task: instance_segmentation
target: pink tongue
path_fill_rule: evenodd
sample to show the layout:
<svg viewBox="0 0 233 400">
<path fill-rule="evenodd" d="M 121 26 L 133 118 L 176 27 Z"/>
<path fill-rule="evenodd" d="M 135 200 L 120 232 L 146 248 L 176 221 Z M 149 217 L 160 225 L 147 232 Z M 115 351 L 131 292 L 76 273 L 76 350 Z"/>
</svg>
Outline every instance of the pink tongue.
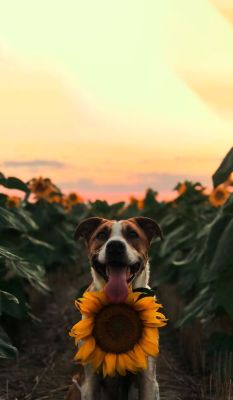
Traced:
<svg viewBox="0 0 233 400">
<path fill-rule="evenodd" d="M 110 302 L 115 303 L 119 303 L 124 302 L 128 295 L 127 274 L 127 269 L 125 268 L 117 269 L 110 267 L 109 270 L 109 279 L 105 287 L 105 292 L 107 297 Z"/>
</svg>

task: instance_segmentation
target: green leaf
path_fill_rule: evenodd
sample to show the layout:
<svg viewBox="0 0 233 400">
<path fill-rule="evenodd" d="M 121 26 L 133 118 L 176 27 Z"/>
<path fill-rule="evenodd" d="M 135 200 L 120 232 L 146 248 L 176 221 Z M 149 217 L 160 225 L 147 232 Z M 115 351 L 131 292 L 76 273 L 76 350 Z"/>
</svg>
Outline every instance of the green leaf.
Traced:
<svg viewBox="0 0 233 400">
<path fill-rule="evenodd" d="M 14 229 L 22 232 L 26 232 L 27 230 L 26 226 L 20 221 L 14 213 L 2 207 L 0 207 L 0 231 L 2 231 L 6 229 Z"/>
<path fill-rule="evenodd" d="M 232 147 L 225 157 L 220 165 L 212 177 L 214 187 L 216 187 L 226 181 L 233 170 L 233 147 Z"/>
<path fill-rule="evenodd" d="M 209 268 L 209 273 L 211 274 L 212 278 L 213 279 L 218 278 L 228 266 L 232 268 L 233 268 L 233 244 L 232 240 L 233 236 L 233 216 L 230 221 L 227 225 L 219 239 L 215 253 Z"/>
<path fill-rule="evenodd" d="M 15 347 L 8 341 L 7 340 L 0 337 L 0 358 L 14 358 L 16 357 L 18 352 L 16 347 Z"/>
<path fill-rule="evenodd" d="M 209 306 L 209 301 L 212 297 L 211 293 L 210 288 L 209 286 L 206 286 L 197 294 L 193 301 L 187 305 L 184 309 L 183 313 L 183 317 L 182 317 L 177 321 L 176 326 L 177 328 L 182 327 L 182 326 L 192 322 L 195 318 L 199 317 L 203 314 L 206 307 Z"/>
<path fill-rule="evenodd" d="M 6 296 L 6 297 L 9 301 L 13 301 L 18 304 L 19 304 L 19 299 L 18 301 L 17 297 L 12 294 L 8 292 L 6 292 L 2 290 L 0 290 L 0 296 Z"/>
<path fill-rule="evenodd" d="M 13 177 L 5 178 L 4 176 L 0 176 L 0 185 L 1 185 L 5 187 L 11 189 L 16 189 L 27 193 L 28 192 L 29 192 L 28 186 L 22 181 L 20 179 Z"/>
<path fill-rule="evenodd" d="M 32 217 L 31 213 L 22 208 L 15 208 L 17 209 L 12 209 L 12 212 L 25 227 L 28 230 L 38 230 L 38 226 Z"/>
<path fill-rule="evenodd" d="M 188 254 L 186 258 L 179 260 L 175 260 L 171 263 L 175 266 L 182 266 L 190 264 L 195 258 L 196 256 L 197 255 L 195 250 L 193 248 Z"/>
<path fill-rule="evenodd" d="M 229 269 L 222 273 L 216 283 L 216 298 L 217 304 L 222 306 L 232 319 L 233 319 L 233 271 L 233 264 L 232 266 L 228 268 Z"/>
<path fill-rule="evenodd" d="M 24 294 L 24 289 L 21 281 L 16 277 L 15 278 L 10 280 L 11 281 L 0 282 L 0 291 L 4 290 L 2 291 L 8 292 L 12 294 L 12 296 L 16 297 L 18 301 L 17 303 L 10 300 L 8 297 L 4 296 L 1 297 L 1 311 L 2 315 L 3 313 L 11 316 L 15 318 L 20 319 L 26 317 L 29 307 L 27 301 L 27 297 L 25 293 Z"/>
<path fill-rule="evenodd" d="M 216 218 L 209 226 L 210 230 L 209 229 L 209 234 L 207 238 L 205 253 L 205 256 L 208 263 L 210 263 L 213 258 L 217 248 L 219 241 L 220 240 L 222 236 L 224 231 L 229 223 L 232 219 L 232 215 L 227 214 L 225 215 L 221 215 Z"/>
</svg>

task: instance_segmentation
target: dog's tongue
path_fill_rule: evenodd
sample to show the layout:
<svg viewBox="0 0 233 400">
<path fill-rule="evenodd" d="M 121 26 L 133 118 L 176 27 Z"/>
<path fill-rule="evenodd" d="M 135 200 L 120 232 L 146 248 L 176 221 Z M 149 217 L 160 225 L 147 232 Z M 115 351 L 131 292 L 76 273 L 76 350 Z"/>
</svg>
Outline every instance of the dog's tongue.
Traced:
<svg viewBox="0 0 233 400">
<path fill-rule="evenodd" d="M 127 274 L 127 268 L 123 267 L 124 268 L 117 268 L 109 267 L 109 278 L 107 283 L 105 287 L 105 291 L 106 295 L 110 302 L 115 303 L 119 303 L 124 302 L 128 295 Z"/>
</svg>

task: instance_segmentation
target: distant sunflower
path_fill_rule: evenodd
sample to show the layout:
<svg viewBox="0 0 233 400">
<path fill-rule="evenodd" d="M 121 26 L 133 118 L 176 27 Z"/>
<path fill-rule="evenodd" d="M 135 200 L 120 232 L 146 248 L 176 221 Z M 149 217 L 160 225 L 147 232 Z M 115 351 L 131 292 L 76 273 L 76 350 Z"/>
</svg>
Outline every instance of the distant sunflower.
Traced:
<svg viewBox="0 0 233 400">
<path fill-rule="evenodd" d="M 178 190 L 179 195 L 180 195 L 184 194 L 187 190 L 187 185 L 184 183 L 180 183 L 177 190 Z"/>
<path fill-rule="evenodd" d="M 33 178 L 30 182 L 29 180 L 28 186 L 32 193 L 34 193 L 37 198 L 40 199 L 40 198 L 47 199 L 50 193 L 53 193 L 51 192 L 55 191 L 55 187 L 49 178 L 44 178 L 41 177 L 37 178 Z"/>
<path fill-rule="evenodd" d="M 141 210 L 144 208 L 144 199 L 138 199 L 137 204 L 138 209 Z"/>
<path fill-rule="evenodd" d="M 137 199 L 137 198 L 132 195 L 129 197 L 129 204 L 132 205 L 137 205 L 138 200 Z"/>
<path fill-rule="evenodd" d="M 61 200 L 61 203 L 64 209 L 68 211 L 71 210 L 72 207 L 67 196 L 63 196 Z"/>
<path fill-rule="evenodd" d="M 83 202 L 83 198 L 81 196 L 74 192 L 73 192 L 71 193 L 67 196 L 67 198 L 68 200 L 71 206 L 72 206 L 78 203 Z"/>
<path fill-rule="evenodd" d="M 140 210 L 144 208 L 144 200 L 142 199 L 137 199 L 136 197 L 132 196 L 130 196 L 129 199 L 129 203 L 130 205 L 134 205 Z"/>
<path fill-rule="evenodd" d="M 74 359 L 83 364 L 91 363 L 94 370 L 98 372 L 102 369 L 104 377 L 108 375 L 113 377 L 117 372 L 121 375 L 126 375 L 126 370 L 135 373 L 147 368 L 147 356 L 156 356 L 159 351 L 159 339 L 158 328 L 166 325 L 166 319 L 164 315 L 157 311 L 161 307 L 152 296 L 142 297 L 140 292 L 131 292 L 124 303 L 116 304 L 110 303 L 103 290 L 100 292 L 86 292 L 83 297 L 75 302 L 76 306 L 85 318 L 73 326 L 69 334 L 74 337 L 76 345 L 81 340 L 83 342 Z"/>
<path fill-rule="evenodd" d="M 18 208 L 20 204 L 21 200 L 19 197 L 15 196 L 9 196 L 8 198 L 7 196 L 6 205 L 10 208 Z"/>
<path fill-rule="evenodd" d="M 49 193 L 47 200 L 50 203 L 56 203 L 61 204 L 62 202 L 62 195 L 55 193 Z"/>
<path fill-rule="evenodd" d="M 224 185 L 219 185 L 213 190 L 209 196 L 209 200 L 210 204 L 216 207 L 222 206 L 226 201 L 230 195 L 230 194 L 226 186 Z"/>
</svg>

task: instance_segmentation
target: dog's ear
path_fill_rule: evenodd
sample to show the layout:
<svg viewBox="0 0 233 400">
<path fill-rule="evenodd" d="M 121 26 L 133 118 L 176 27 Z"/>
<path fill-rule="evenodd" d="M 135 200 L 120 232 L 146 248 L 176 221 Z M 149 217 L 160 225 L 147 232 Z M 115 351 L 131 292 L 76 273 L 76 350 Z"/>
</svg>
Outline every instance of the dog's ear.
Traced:
<svg viewBox="0 0 233 400">
<path fill-rule="evenodd" d="M 81 237 L 82 237 L 87 241 L 88 241 L 92 234 L 97 228 L 105 219 L 104 218 L 96 217 L 89 217 L 91 218 L 84 219 L 84 220 L 80 222 L 75 231 L 74 235 L 74 239 L 77 240 Z"/>
<path fill-rule="evenodd" d="M 163 239 L 163 235 L 161 229 L 156 221 L 150 218 L 146 217 L 133 217 L 135 218 L 131 218 L 128 220 L 133 220 L 144 232 L 146 235 L 149 242 L 149 244 L 154 236 L 159 236 L 162 241 Z"/>
</svg>

